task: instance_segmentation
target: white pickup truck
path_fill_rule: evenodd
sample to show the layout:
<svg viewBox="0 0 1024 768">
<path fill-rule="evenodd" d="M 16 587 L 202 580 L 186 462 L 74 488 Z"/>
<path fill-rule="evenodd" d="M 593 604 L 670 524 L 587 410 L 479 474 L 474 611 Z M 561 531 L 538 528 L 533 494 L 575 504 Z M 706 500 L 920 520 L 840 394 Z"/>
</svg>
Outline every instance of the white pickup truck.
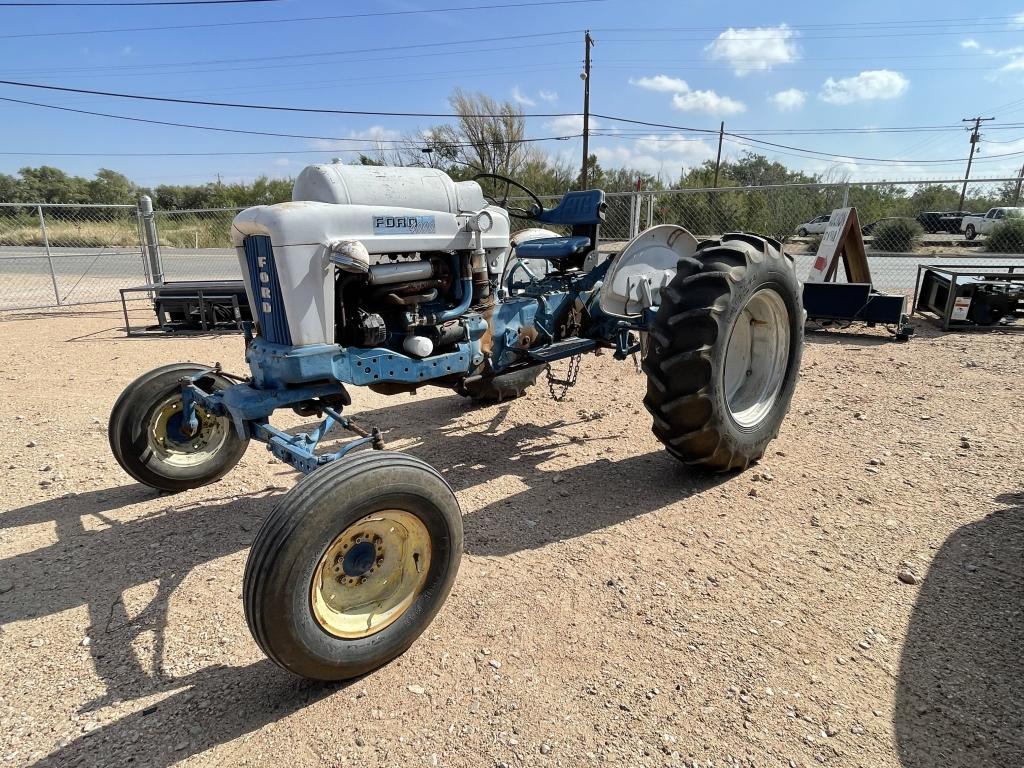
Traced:
<svg viewBox="0 0 1024 768">
<path fill-rule="evenodd" d="M 973 240 L 976 236 L 989 234 L 994 226 L 1008 218 L 1024 218 L 1024 207 L 993 207 L 984 215 L 965 215 L 961 222 L 960 231 L 965 234 L 966 239 Z"/>
</svg>

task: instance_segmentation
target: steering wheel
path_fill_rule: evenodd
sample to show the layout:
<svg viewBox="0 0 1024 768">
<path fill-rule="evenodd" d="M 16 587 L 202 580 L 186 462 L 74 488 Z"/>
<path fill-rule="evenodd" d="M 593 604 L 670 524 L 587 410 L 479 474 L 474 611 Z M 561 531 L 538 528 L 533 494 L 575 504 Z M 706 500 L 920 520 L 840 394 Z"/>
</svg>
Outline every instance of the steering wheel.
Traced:
<svg viewBox="0 0 1024 768">
<path fill-rule="evenodd" d="M 491 179 L 504 183 L 505 187 L 503 196 L 499 199 L 484 192 L 485 199 L 492 204 L 505 209 L 511 217 L 519 219 L 532 220 L 544 212 L 545 208 L 540 200 L 534 192 L 515 180 L 503 175 L 492 173 L 481 173 L 474 176 L 472 180 Z M 535 206 L 531 211 L 518 206 L 508 206 L 508 200 L 513 187 L 523 192 L 534 202 Z"/>
</svg>

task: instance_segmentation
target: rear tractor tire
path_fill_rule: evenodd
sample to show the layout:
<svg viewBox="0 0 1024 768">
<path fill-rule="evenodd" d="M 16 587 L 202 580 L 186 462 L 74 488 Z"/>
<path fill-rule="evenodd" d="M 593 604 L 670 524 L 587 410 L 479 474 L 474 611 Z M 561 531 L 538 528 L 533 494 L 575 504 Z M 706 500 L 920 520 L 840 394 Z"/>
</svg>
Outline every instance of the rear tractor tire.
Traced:
<svg viewBox="0 0 1024 768">
<path fill-rule="evenodd" d="M 452 588 L 461 559 L 463 536 L 461 511 L 453 492 L 438 472 L 420 460 L 402 453 L 369 451 L 325 465 L 301 480 L 281 501 L 265 521 L 254 540 L 246 565 L 243 588 L 244 608 L 249 628 L 256 642 L 271 660 L 299 677 L 327 681 L 345 680 L 367 673 L 402 654 L 433 620 Z"/>
<path fill-rule="evenodd" d="M 680 260 L 675 278 L 661 293 L 661 304 L 651 327 L 649 345 L 643 366 L 649 382 L 644 403 L 653 417 L 653 431 L 668 451 L 681 461 L 719 472 L 742 469 L 762 457 L 768 443 L 777 436 L 793 395 L 802 352 L 804 319 L 800 286 L 791 259 L 782 252 L 779 242 L 749 234 L 726 234 L 721 240 L 702 241 L 693 257 Z"/>
<path fill-rule="evenodd" d="M 543 370 L 543 366 L 532 366 L 505 373 L 487 376 L 467 384 L 460 385 L 458 392 L 464 396 L 478 402 L 500 402 L 517 398 L 523 395 L 527 389 L 535 384 L 538 377 Z"/>
<path fill-rule="evenodd" d="M 179 363 L 161 367 L 142 375 L 126 387 L 112 409 L 108 426 L 108 439 L 113 454 L 122 468 L 137 481 L 161 491 L 179 492 L 217 481 L 237 464 L 248 446 L 248 437 L 239 436 L 229 417 L 212 415 L 197 407 L 200 426 L 198 434 L 190 435 L 183 431 L 181 380 L 206 370 L 206 366 L 192 363 Z M 229 387 L 233 382 L 214 373 L 208 373 L 195 382 L 206 393 Z"/>
</svg>

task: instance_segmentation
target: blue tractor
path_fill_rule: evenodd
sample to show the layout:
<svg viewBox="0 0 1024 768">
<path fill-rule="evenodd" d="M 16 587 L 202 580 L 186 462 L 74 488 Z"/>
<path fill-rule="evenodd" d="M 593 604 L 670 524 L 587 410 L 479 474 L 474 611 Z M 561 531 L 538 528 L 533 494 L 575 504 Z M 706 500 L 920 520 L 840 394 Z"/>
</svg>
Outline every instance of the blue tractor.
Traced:
<svg viewBox="0 0 1024 768">
<path fill-rule="evenodd" d="M 308 167 L 297 177 L 292 202 L 247 209 L 233 221 L 233 237 L 255 323 L 244 338 L 250 375 L 238 376 L 209 365 L 185 363 L 159 367 L 129 384 L 113 407 L 108 430 L 113 453 L 128 475 L 154 488 L 173 493 L 217 481 L 239 461 L 251 439 L 263 442 L 273 454 L 305 475 L 266 518 L 251 548 L 244 575 L 244 610 L 254 639 L 272 660 L 301 677 L 334 681 L 362 674 L 400 655 L 431 622 L 452 588 L 464 543 L 461 513 L 455 494 L 438 472 L 416 457 L 386 450 L 380 432 L 345 415 L 353 386 L 388 394 L 439 385 L 478 401 L 517 397 L 555 362 L 609 349 L 616 360 L 641 356 L 654 434 L 675 458 L 711 472 L 741 470 L 760 458 L 789 409 L 801 357 L 804 313 L 793 264 L 776 240 L 740 232 L 700 242 L 680 226 L 659 225 L 640 233 L 614 255 L 598 249 L 607 204 L 602 190 L 568 191 L 553 209 L 510 178 L 489 174 L 461 183 L 434 169 L 349 166 L 336 163 Z M 319 421 L 306 432 L 285 431 L 270 423 L 275 411 L 286 408 Z M 339 449 L 318 448 L 331 433 L 352 435 Z M 574 383 L 572 363 L 569 376 L 550 382 L 553 393 Z M 510 219 L 530 220 L 532 227 L 512 233 Z M 511 189 L 518 188 L 528 203 L 513 205 Z"/>
</svg>

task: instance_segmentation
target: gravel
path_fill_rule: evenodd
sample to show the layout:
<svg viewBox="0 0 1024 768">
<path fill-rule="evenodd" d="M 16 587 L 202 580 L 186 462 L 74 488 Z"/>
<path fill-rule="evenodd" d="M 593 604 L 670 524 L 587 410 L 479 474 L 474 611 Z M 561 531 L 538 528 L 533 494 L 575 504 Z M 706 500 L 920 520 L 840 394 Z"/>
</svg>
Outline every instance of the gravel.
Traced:
<svg viewBox="0 0 1024 768">
<path fill-rule="evenodd" d="M 741 475 L 704 476 L 672 460 L 650 433 L 641 374 L 607 356 L 585 358 L 577 387 L 558 405 L 537 385 L 522 399 L 481 408 L 435 387 L 392 398 L 354 389 L 352 413 L 384 430 L 386 443 L 434 464 L 456 491 L 465 514 L 465 558 L 451 597 L 424 635 L 398 660 L 350 685 L 321 685 L 297 680 L 267 661 L 250 638 L 239 598 L 247 548 L 261 521 L 297 478 L 255 443 L 235 470 L 217 484 L 176 495 L 157 494 L 129 480 L 108 452 L 105 417 L 124 384 L 150 368 L 179 360 L 220 361 L 228 371 L 246 372 L 239 335 L 127 340 L 119 329 L 119 306 L 0 315 L 0 343 L 7 351 L 0 389 L 10 417 L 0 535 L 0 753 L 4 766 L 139 766 L 510 765 L 767 765 L 926 768 L 937 765 L 1021 765 L 1022 713 L 1012 700 L 1021 681 L 1019 596 L 1023 459 L 1014 407 L 1023 397 L 1024 337 L 1007 334 L 941 335 L 925 325 L 908 344 L 889 343 L 883 333 L 812 335 L 791 413 L 760 465 Z M 279 425 L 295 426 L 300 418 L 283 412 Z"/>
</svg>

